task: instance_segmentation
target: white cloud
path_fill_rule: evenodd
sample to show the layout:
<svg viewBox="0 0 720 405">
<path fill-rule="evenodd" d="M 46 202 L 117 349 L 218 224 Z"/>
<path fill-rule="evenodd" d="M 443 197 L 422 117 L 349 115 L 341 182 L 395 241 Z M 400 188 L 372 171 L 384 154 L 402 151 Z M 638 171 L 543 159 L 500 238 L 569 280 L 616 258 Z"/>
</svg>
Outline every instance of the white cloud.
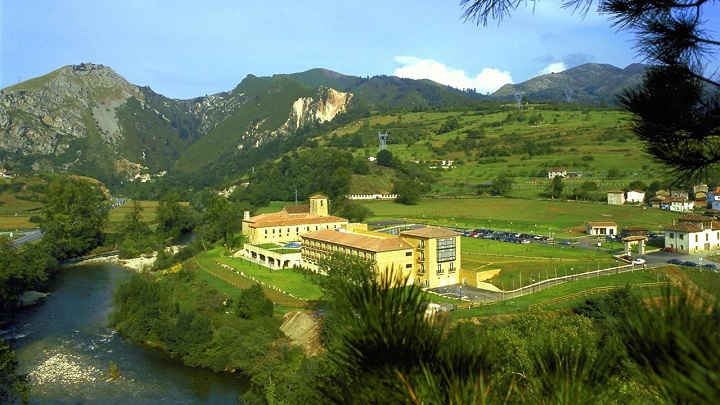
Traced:
<svg viewBox="0 0 720 405">
<path fill-rule="evenodd" d="M 557 62 L 551 64 L 540 70 L 537 74 L 538 76 L 553 73 L 558 73 L 563 71 L 567 69 L 565 63 L 561 62 Z"/>
<path fill-rule="evenodd" d="M 512 84 L 513 80 L 509 72 L 491 68 L 483 68 L 480 73 L 473 77 L 469 77 L 464 70 L 456 69 L 432 59 L 422 59 L 410 56 L 397 56 L 394 60 L 402 66 L 395 69 L 394 75 L 400 77 L 414 79 L 429 79 L 439 83 L 460 89 L 475 89 L 478 93 L 494 92 L 505 84 Z"/>
</svg>

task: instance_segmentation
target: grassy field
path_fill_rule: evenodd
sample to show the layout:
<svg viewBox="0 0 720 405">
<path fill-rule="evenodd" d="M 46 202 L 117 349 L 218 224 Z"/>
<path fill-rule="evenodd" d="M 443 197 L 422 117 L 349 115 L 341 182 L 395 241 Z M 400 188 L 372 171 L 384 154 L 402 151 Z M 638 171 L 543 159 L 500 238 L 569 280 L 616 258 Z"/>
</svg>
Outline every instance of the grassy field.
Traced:
<svg viewBox="0 0 720 405">
<path fill-rule="evenodd" d="M 513 104 L 491 110 L 399 113 L 373 116 L 334 131 L 339 135 L 362 135 L 366 147 L 355 152 L 360 156 L 373 156 L 377 153 L 378 132 L 388 132 L 388 150 L 401 161 L 454 160 L 453 168 L 449 170 L 437 169 L 437 182 L 433 186 L 433 193 L 448 195 L 474 195 L 476 185 L 495 179 L 502 172 L 515 180 L 516 186 L 510 195 L 516 197 L 537 197 L 544 189 L 548 170 L 559 169 L 581 172 L 583 177 L 577 183 L 588 180 L 597 182 L 601 191 L 616 188 L 613 184 L 620 184 L 620 189 L 636 178 L 650 183 L 654 180 L 665 180 L 663 172 L 642 150 L 642 146 L 628 129 L 626 113 L 610 109 L 590 109 L 586 106 L 540 104 L 528 106 L 526 110 L 516 111 Z M 392 187 L 392 179 L 387 179 L 386 173 L 373 169 L 370 176 L 356 176 L 351 187 L 352 192 L 375 192 Z M 449 120 L 455 120 L 453 129 L 444 133 L 440 128 Z M 608 180 L 608 171 L 619 170 L 620 180 Z M 568 190 L 573 190 L 569 181 Z"/>
<path fill-rule="evenodd" d="M 2 187 L 0 193 L 0 231 L 11 231 L 28 229 L 37 227 L 37 223 L 30 222 L 30 218 L 34 216 L 41 217 L 42 202 L 44 194 L 36 190 L 40 190 L 44 185 L 46 181 L 44 178 L 37 176 L 22 176 L 11 179 L 0 178 L 0 184 Z"/>
<path fill-rule="evenodd" d="M 640 226 L 653 230 L 660 230 L 671 223 L 678 215 L 665 210 L 628 206 L 615 206 L 606 204 L 552 200 L 531 200 L 508 198 L 486 198 L 440 199 L 422 198 L 417 205 L 409 206 L 395 203 L 391 201 L 364 201 L 359 203 L 374 212 L 372 220 L 391 219 L 412 223 L 434 224 L 465 229 L 482 228 L 547 235 L 552 232 L 556 238 L 578 236 L 585 231 L 584 222 L 593 221 L 604 222 L 611 221 L 616 222 L 620 228 Z"/>
<path fill-rule="evenodd" d="M 116 232 L 120 230 L 120 227 L 126 215 L 132 211 L 133 207 L 133 202 L 129 201 L 118 207 L 110 209 L 109 214 L 107 228 L 107 232 Z M 151 229 L 155 229 L 157 225 L 157 213 L 158 201 L 139 201 L 142 210 L 140 216 L 141 221 L 150 225 Z"/>
</svg>

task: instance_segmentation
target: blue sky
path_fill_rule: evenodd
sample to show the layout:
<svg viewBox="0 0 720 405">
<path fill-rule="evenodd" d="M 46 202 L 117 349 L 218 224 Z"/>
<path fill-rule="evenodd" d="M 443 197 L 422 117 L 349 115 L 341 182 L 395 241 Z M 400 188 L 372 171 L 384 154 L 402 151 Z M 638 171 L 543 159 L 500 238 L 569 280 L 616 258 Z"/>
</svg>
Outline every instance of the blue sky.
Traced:
<svg viewBox="0 0 720 405">
<path fill-rule="evenodd" d="M 483 93 L 493 91 L 507 83 L 519 83 L 542 73 L 555 72 L 587 62 L 606 63 L 621 67 L 643 60 L 634 51 L 631 35 L 617 32 L 605 17 L 591 13 L 584 18 L 560 7 L 559 0 L 540 1 L 535 8 L 521 6 L 510 19 L 484 26 L 463 20 L 459 0 L 368 0 L 361 2 L 318 0 L 255 2 L 243 0 L 221 1 L 93 1 L 3 0 L 0 4 L 0 88 L 43 75 L 66 65 L 91 62 L 109 66 L 133 84 L 150 87 L 155 91 L 171 98 L 189 98 L 231 90 L 247 75 L 266 76 L 279 73 L 295 73 L 318 67 L 357 76 L 392 75 L 414 78 L 427 78 L 459 88 L 474 88 Z"/>
</svg>

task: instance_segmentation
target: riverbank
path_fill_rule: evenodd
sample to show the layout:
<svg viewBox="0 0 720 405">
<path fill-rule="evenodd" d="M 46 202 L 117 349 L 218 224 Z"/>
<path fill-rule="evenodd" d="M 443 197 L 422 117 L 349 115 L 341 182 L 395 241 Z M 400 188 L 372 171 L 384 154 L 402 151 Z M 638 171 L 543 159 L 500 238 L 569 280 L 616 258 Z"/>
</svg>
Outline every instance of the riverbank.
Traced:
<svg viewBox="0 0 720 405">
<path fill-rule="evenodd" d="M 86 258 L 73 263 L 70 265 L 75 265 L 91 263 L 113 263 L 138 272 L 142 272 L 150 269 L 155 261 L 157 256 L 156 252 L 148 255 L 144 255 L 136 258 L 120 259 L 118 255 L 105 255 L 98 257 Z"/>
</svg>

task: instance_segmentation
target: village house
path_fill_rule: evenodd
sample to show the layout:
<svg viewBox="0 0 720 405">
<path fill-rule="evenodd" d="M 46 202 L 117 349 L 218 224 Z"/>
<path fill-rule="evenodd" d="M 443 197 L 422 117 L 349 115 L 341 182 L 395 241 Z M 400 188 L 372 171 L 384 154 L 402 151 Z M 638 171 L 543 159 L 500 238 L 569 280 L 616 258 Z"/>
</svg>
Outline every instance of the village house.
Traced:
<svg viewBox="0 0 720 405">
<path fill-rule="evenodd" d="M 608 205 L 624 205 L 625 203 L 625 195 L 624 191 L 620 190 L 612 190 L 607 192 L 607 201 Z"/>
<path fill-rule="evenodd" d="M 627 192 L 626 197 L 626 203 L 644 203 L 645 197 L 645 192 L 641 190 L 631 190 Z"/>
<path fill-rule="evenodd" d="M 656 195 L 656 196 L 651 197 L 649 200 L 649 202 L 652 208 L 661 208 L 661 203 L 665 198 L 666 197 Z"/>
<path fill-rule="evenodd" d="M 552 179 L 556 177 L 560 177 L 564 178 L 567 177 L 568 174 L 566 170 L 565 170 L 555 169 L 557 170 L 552 170 L 548 171 L 548 179 Z"/>
<path fill-rule="evenodd" d="M 689 200 L 685 198 L 679 197 L 669 197 L 660 202 L 660 208 L 666 210 L 676 212 L 691 212 L 694 208 L 694 201 Z"/>
<path fill-rule="evenodd" d="M 586 222 L 586 233 L 589 235 L 600 235 L 604 236 L 609 235 L 616 235 L 618 231 L 618 227 L 617 223 L 613 222 Z"/>
<path fill-rule="evenodd" d="M 720 249 L 720 223 L 713 218 L 703 215 L 691 214 L 677 218 L 672 225 L 665 228 L 665 247 L 673 248 L 680 253 L 691 254 L 706 251 L 716 250 Z"/>
</svg>

